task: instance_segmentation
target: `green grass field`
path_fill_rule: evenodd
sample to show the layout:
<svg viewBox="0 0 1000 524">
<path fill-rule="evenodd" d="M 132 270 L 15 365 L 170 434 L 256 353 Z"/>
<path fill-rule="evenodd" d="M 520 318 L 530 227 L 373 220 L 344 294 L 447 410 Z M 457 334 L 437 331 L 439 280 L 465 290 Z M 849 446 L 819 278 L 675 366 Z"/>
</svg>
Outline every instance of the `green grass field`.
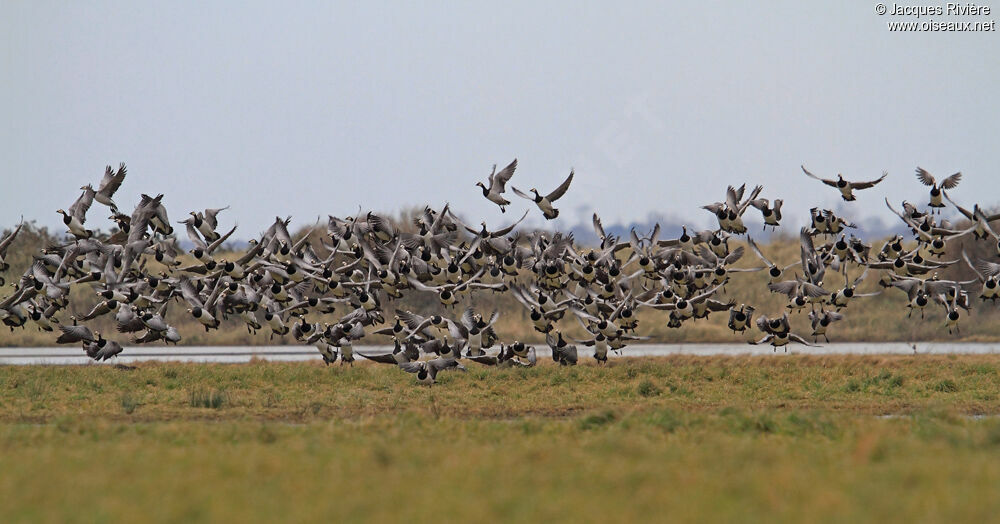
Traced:
<svg viewBox="0 0 1000 524">
<path fill-rule="evenodd" d="M 994 491 L 1000 479 L 1000 395 L 1000 356 L 817 357 L 780 355 L 776 357 L 682 357 L 620 360 L 610 365 L 499 370 L 471 367 L 468 373 L 446 373 L 434 387 L 420 386 L 399 370 L 364 363 L 352 369 L 299 363 L 254 363 L 242 365 L 143 364 L 130 371 L 106 366 L 0 367 L 0 522 L 366 520 L 520 521 L 525 518 L 553 520 L 906 521 L 995 521 L 1000 502 Z"/>
</svg>

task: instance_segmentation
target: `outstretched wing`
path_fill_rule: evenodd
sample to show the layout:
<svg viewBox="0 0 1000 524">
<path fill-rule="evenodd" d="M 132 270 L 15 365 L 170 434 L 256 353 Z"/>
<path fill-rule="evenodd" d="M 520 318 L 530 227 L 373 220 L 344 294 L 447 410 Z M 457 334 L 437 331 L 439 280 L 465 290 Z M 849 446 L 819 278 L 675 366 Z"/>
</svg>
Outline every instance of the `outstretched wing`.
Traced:
<svg viewBox="0 0 1000 524">
<path fill-rule="evenodd" d="M 505 186 L 515 172 L 518 160 L 515 158 L 507 167 L 493 175 L 491 182 L 491 189 L 497 193 L 503 193 L 505 190 Z"/>
<path fill-rule="evenodd" d="M 100 184 L 98 191 L 110 198 L 112 197 L 122 184 L 127 173 L 125 164 L 121 163 L 117 172 L 113 173 L 110 165 L 108 166 Z"/>
<path fill-rule="evenodd" d="M 960 171 L 951 175 L 942 181 L 941 186 L 944 189 L 952 189 L 957 186 L 960 181 L 962 175 Z"/>
<path fill-rule="evenodd" d="M 515 187 L 512 186 L 512 191 L 517 195 L 521 197 L 529 200 L 534 201 L 535 199 L 533 196 L 528 194 L 521 191 Z"/>
<path fill-rule="evenodd" d="M 573 179 L 574 175 L 574 171 L 572 169 L 571 172 L 565 181 L 553 191 L 546 197 L 550 202 L 554 202 L 565 194 L 569 187 Z"/>
<path fill-rule="evenodd" d="M 493 231 L 491 234 L 492 237 L 501 237 L 505 236 L 511 232 L 520 222 L 524 220 L 528 213 L 526 210 L 523 216 L 515 222 L 504 228 Z"/>
<path fill-rule="evenodd" d="M 874 186 L 883 180 L 887 177 L 887 171 L 883 171 L 882 175 L 877 179 L 872 181 L 858 182 L 852 182 L 851 185 L 856 189 L 865 189 L 870 188 Z"/>
<path fill-rule="evenodd" d="M 789 333 L 788 336 L 789 340 L 808 346 L 813 347 L 820 347 L 815 344 L 810 343 L 799 335 L 793 333 Z"/>
<path fill-rule="evenodd" d="M 13 241 L 23 226 L 23 216 L 21 221 L 18 225 L 7 237 L 3 238 L 0 242 L 0 256 L 3 256 L 5 254 L 8 247 Z"/>
<path fill-rule="evenodd" d="M 603 240 L 607 237 L 607 236 L 604 230 L 603 225 L 599 217 L 595 211 L 592 218 L 594 230 L 598 237 Z"/>
<path fill-rule="evenodd" d="M 83 225 L 86 221 L 86 213 L 92 205 L 95 194 L 94 190 L 90 186 L 86 186 L 81 195 L 69 208 L 69 215 L 75 217 Z"/>
<path fill-rule="evenodd" d="M 766 264 L 770 267 L 775 265 L 766 258 L 760 250 L 756 243 L 748 235 L 747 242 L 750 246 L 753 252 Z"/>
<path fill-rule="evenodd" d="M 933 186 L 935 183 L 935 177 L 926 170 L 920 167 L 916 167 L 916 176 L 920 182 L 927 186 Z"/>
<path fill-rule="evenodd" d="M 834 180 L 824 179 L 817 176 L 812 173 L 805 168 L 804 165 L 800 165 L 801 168 L 805 174 L 815 179 L 822 181 L 823 183 L 832 187 L 837 187 L 837 181 Z"/>
</svg>

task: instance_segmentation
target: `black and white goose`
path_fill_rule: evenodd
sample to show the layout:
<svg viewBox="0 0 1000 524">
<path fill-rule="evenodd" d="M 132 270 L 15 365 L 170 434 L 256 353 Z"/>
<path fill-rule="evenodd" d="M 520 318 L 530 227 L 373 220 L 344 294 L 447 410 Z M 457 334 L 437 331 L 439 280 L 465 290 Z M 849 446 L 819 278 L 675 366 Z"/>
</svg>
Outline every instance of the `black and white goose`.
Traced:
<svg viewBox="0 0 1000 524">
<path fill-rule="evenodd" d="M 63 222 L 71 234 L 78 239 L 90 238 L 93 232 L 84 227 L 86 208 L 77 207 L 76 212 L 72 206 L 69 213 L 62 209 L 56 211 L 63 216 Z M 73 205 L 78 206 L 79 201 Z M 85 207 L 90 207 L 89 204 Z"/>
<path fill-rule="evenodd" d="M 880 295 L 880 291 L 868 293 L 858 293 L 857 288 L 864 280 L 868 272 L 867 266 L 860 276 L 851 281 L 846 271 L 844 272 L 845 282 L 845 286 L 830 295 L 829 304 L 835 307 L 839 312 L 842 308 L 846 308 L 852 299 Z"/>
<path fill-rule="evenodd" d="M 962 256 L 966 263 L 974 273 L 982 285 L 980 296 L 981 301 L 990 300 L 994 302 L 1000 297 L 1000 279 L 997 278 L 1000 273 L 1000 264 L 984 261 L 980 261 L 975 266 L 971 261 L 963 249 Z"/>
<path fill-rule="evenodd" d="M 852 191 L 871 188 L 886 178 L 888 173 L 883 171 L 882 176 L 877 179 L 870 181 L 866 181 L 852 182 L 845 179 L 839 173 L 836 180 L 822 178 L 815 175 L 808 170 L 802 164 L 801 168 L 805 174 L 812 178 L 819 180 L 830 187 L 838 188 L 844 201 L 853 201 L 857 199 Z"/>
<path fill-rule="evenodd" d="M 829 311 L 821 311 L 820 312 L 810 311 L 809 317 L 813 331 L 814 342 L 818 341 L 818 336 L 823 336 L 826 342 L 830 342 L 827 335 L 827 330 L 831 323 L 843 320 L 844 316 L 840 313 Z"/>
<path fill-rule="evenodd" d="M 730 313 L 727 325 L 734 333 L 739 332 L 744 332 L 750 325 L 755 308 L 744 304 L 741 304 L 738 308 L 734 307 L 730 308 Z"/>
<path fill-rule="evenodd" d="M 959 333 L 960 329 L 958 323 L 960 319 L 960 314 L 958 310 L 958 301 L 961 294 L 959 289 L 956 285 L 951 292 L 952 297 L 949 301 L 946 295 L 937 295 L 936 300 L 944 305 L 946 314 L 945 322 L 945 326 L 948 330 L 949 334 Z"/>
<path fill-rule="evenodd" d="M 559 214 L 559 210 L 553 207 L 553 203 L 564 195 L 568 189 L 574 177 L 574 172 L 573 169 L 565 181 L 549 194 L 542 196 L 535 187 L 530 190 L 535 196 L 525 193 L 512 186 L 514 193 L 523 198 L 534 201 L 542 212 L 544 217 L 549 220 L 557 218 Z"/>
<path fill-rule="evenodd" d="M 578 360 L 578 352 L 576 346 L 568 344 L 563 337 L 562 333 L 557 331 L 555 336 L 551 333 L 546 334 L 546 341 L 552 352 L 552 357 L 554 361 L 563 366 L 572 366 L 577 364 Z"/>
<path fill-rule="evenodd" d="M 608 360 L 608 355 L 609 349 L 608 338 L 603 333 L 599 332 L 592 336 L 592 338 L 585 340 L 577 340 L 577 342 L 589 347 L 593 347 L 594 349 L 593 357 L 598 364 L 606 364 Z"/>
<path fill-rule="evenodd" d="M 917 167 L 915 173 L 918 180 L 923 184 L 930 187 L 930 196 L 929 207 L 939 210 L 945 206 L 942 198 L 944 190 L 952 189 L 958 185 L 962 176 L 961 172 L 957 172 L 945 178 L 938 183 L 934 176 L 926 170 L 921 167 Z"/>
<path fill-rule="evenodd" d="M 987 215 L 978 204 L 974 205 L 973 210 L 969 210 L 956 203 L 945 193 L 944 198 L 948 200 L 966 219 L 975 223 L 974 236 L 977 239 L 985 239 L 991 237 L 1000 241 L 1000 237 L 993 230 L 990 224 L 995 221 L 1000 220 L 1000 213 L 991 214 Z M 998 253 L 1000 253 L 1000 245 L 998 245 Z"/>
<path fill-rule="evenodd" d="M 774 199 L 773 204 L 766 198 L 759 198 L 750 201 L 750 205 L 754 207 L 760 211 L 764 222 L 763 230 L 770 226 L 776 230 L 779 225 L 782 218 L 781 209 L 783 203 L 783 199 Z"/>
<path fill-rule="evenodd" d="M 398 366 L 406 372 L 415 374 L 417 382 L 429 386 L 436 382 L 436 377 L 439 372 L 449 369 L 457 369 L 463 371 L 467 369 L 453 358 L 437 358 L 427 361 L 420 361 L 403 363 Z"/>
<path fill-rule="evenodd" d="M 106 170 L 98 189 L 95 193 L 94 199 L 100 203 L 109 207 L 114 213 L 118 213 L 118 208 L 112 198 L 122 184 L 126 176 L 126 167 L 124 163 L 121 163 L 117 171 L 113 171 L 110 165 L 106 166 Z"/>
<path fill-rule="evenodd" d="M 502 195 L 505 191 L 505 185 L 513 175 L 517 165 L 516 157 L 509 165 L 499 172 L 496 171 L 496 166 L 494 163 L 493 170 L 488 180 L 489 187 L 485 186 L 482 182 L 478 182 L 474 185 L 481 187 L 485 198 L 499 206 L 502 212 L 505 212 L 505 208 L 512 203 L 505 199 Z"/>
<path fill-rule="evenodd" d="M 919 309 L 921 313 L 921 319 L 924 319 L 924 309 L 930 302 L 930 297 L 924 288 L 924 281 L 916 278 L 900 278 L 892 281 L 891 286 L 900 289 L 906 293 L 908 301 L 907 306 L 909 310 L 907 318 L 911 317 L 914 309 Z"/>
<path fill-rule="evenodd" d="M 764 255 L 753 239 L 748 236 L 747 239 L 747 243 L 758 258 L 760 258 L 767 266 L 769 281 L 772 283 L 778 281 L 784 274 L 788 270 L 796 265 L 801 264 L 801 260 L 788 265 L 782 268 L 776 265 L 767 258 Z"/>
<path fill-rule="evenodd" d="M 279 314 L 269 309 L 264 314 L 264 319 L 271 331 L 270 339 L 273 339 L 274 335 L 283 336 L 289 333 L 290 329 L 284 322 Z"/>
<path fill-rule="evenodd" d="M 780 318 L 770 319 L 762 314 L 757 321 L 757 327 L 766 333 L 764 337 L 757 341 L 749 341 L 749 344 L 754 345 L 769 343 L 776 351 L 778 347 L 784 347 L 785 352 L 787 352 L 787 345 L 792 342 L 808 346 L 815 346 L 802 337 L 790 331 L 790 326 L 787 314 Z"/>
<path fill-rule="evenodd" d="M 790 301 L 787 307 L 793 311 L 799 311 L 809 304 L 816 304 L 824 302 L 831 293 L 816 284 L 797 278 L 791 280 L 769 283 L 768 288 L 770 291 L 788 296 Z"/>
</svg>

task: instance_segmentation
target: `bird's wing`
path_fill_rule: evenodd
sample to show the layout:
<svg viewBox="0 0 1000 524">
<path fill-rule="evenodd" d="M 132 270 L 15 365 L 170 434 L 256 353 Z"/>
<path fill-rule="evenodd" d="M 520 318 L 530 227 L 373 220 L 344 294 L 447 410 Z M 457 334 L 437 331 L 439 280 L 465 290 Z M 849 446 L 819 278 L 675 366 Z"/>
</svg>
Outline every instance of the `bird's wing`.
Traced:
<svg viewBox="0 0 1000 524">
<path fill-rule="evenodd" d="M 935 183 L 935 179 L 931 173 L 921 167 L 916 167 L 916 176 L 919 181 L 923 184 L 927 186 L 933 186 Z"/>
<path fill-rule="evenodd" d="M 356 351 L 354 354 L 373 361 L 381 363 L 390 364 L 397 364 L 397 361 L 392 353 L 374 354 L 374 355 L 362 353 Z"/>
<path fill-rule="evenodd" d="M 815 344 L 812 344 L 800 336 L 794 333 L 789 333 L 788 336 L 789 340 L 808 346 L 813 347 L 819 347 Z"/>
<path fill-rule="evenodd" d="M 856 287 L 862 283 L 866 277 L 869 269 L 867 266 L 859 277 L 855 279 L 851 285 L 851 287 Z M 845 271 L 845 284 L 846 282 L 847 274 Z"/>
<path fill-rule="evenodd" d="M 821 287 L 816 285 L 809 282 L 804 282 L 801 284 L 801 288 L 805 296 L 812 298 L 817 298 L 823 296 L 829 295 L 831 293 Z"/>
<path fill-rule="evenodd" d="M 125 178 L 127 173 L 125 164 L 121 163 L 117 171 L 113 175 L 111 165 L 107 166 L 106 172 L 100 184 L 98 191 L 109 198 L 113 196 L 115 192 L 119 189 Z"/>
<path fill-rule="evenodd" d="M 743 191 L 745 190 L 745 184 L 742 184 L 739 190 L 739 194 L 737 193 L 737 189 L 733 188 L 733 186 L 727 186 L 726 197 L 726 206 L 730 209 L 735 210 L 738 208 L 738 204 Z"/>
<path fill-rule="evenodd" d="M 883 171 L 882 175 L 877 179 L 872 181 L 856 182 L 851 182 L 851 185 L 856 189 L 865 189 L 870 188 L 874 186 L 883 180 L 887 177 L 887 171 Z"/>
<path fill-rule="evenodd" d="M 186 224 L 187 234 L 190 240 L 198 247 L 204 250 L 207 250 L 207 245 L 201 237 L 199 231 L 194 227 L 194 223 L 192 219 L 189 219 L 182 222 Z"/>
<path fill-rule="evenodd" d="M 535 200 L 534 197 L 528 194 L 521 191 L 515 187 L 512 186 L 512 191 L 517 195 L 523 198 L 533 201 Z"/>
<path fill-rule="evenodd" d="M 436 358 L 425 362 L 426 364 L 431 370 L 439 371 L 451 368 L 461 368 L 461 366 L 455 358 Z"/>
<path fill-rule="evenodd" d="M 957 210 L 969 220 L 975 220 L 975 216 L 973 212 L 968 210 L 969 209 L 964 208 L 956 203 L 950 198 L 946 192 L 942 192 L 944 198 L 950 202 L 951 204 L 955 206 Z"/>
<path fill-rule="evenodd" d="M 212 253 L 227 240 L 234 233 L 238 226 L 234 225 L 232 229 L 211 244 L 210 244 L 204 249 L 208 253 Z"/>
<path fill-rule="evenodd" d="M 805 168 L 804 165 L 800 166 L 804 173 L 813 178 L 822 181 L 823 183 L 832 187 L 837 187 L 837 181 L 834 180 L 824 179 L 817 176 L 812 173 Z"/>
<path fill-rule="evenodd" d="M 952 189 L 957 186 L 960 181 L 962 176 L 961 172 L 957 172 L 944 179 L 941 183 L 941 187 L 944 189 Z"/>
<path fill-rule="evenodd" d="M 86 220 L 86 214 L 93 202 L 95 192 L 88 185 L 81 195 L 68 209 L 69 214 L 78 220 L 82 224 L 84 224 Z"/>
<path fill-rule="evenodd" d="M 8 247 L 13 241 L 22 228 L 23 226 L 23 216 L 21 221 L 15 229 L 6 237 L 0 242 L 0 256 L 4 255 Z"/>
<path fill-rule="evenodd" d="M 489 366 L 494 366 L 498 364 L 498 359 L 496 356 L 484 355 L 480 355 L 478 356 L 470 356 L 464 357 L 468 360 L 481 364 Z"/>
<path fill-rule="evenodd" d="M 496 237 L 501 237 L 505 236 L 511 232 L 520 222 L 524 220 L 528 213 L 526 210 L 523 216 L 514 223 L 504 228 L 491 232 L 491 236 Z"/>
<path fill-rule="evenodd" d="M 970 260 L 967 254 L 963 248 L 961 255 L 964 260 L 969 267 L 976 275 L 980 281 L 986 281 L 982 274 Z"/>
<path fill-rule="evenodd" d="M 573 179 L 574 175 L 574 171 L 572 169 L 571 172 L 565 181 L 548 195 L 546 197 L 550 202 L 554 202 L 565 194 L 569 187 Z"/>
<path fill-rule="evenodd" d="M 513 175 L 517 167 L 517 159 L 515 158 L 511 163 L 502 170 L 498 172 L 492 177 L 490 190 L 498 194 L 505 192 L 505 188 L 506 184 Z"/>
<path fill-rule="evenodd" d="M 418 373 L 422 368 L 423 370 L 424 363 L 419 361 L 400 363 L 399 366 L 401 369 L 409 373 Z"/>
<path fill-rule="evenodd" d="M 886 196 L 885 201 L 887 207 L 910 227 L 914 229 L 918 229 L 918 226 L 911 220 L 907 217 L 898 211 L 892 206 L 887 197 Z"/>
<path fill-rule="evenodd" d="M 70 343 L 80 341 L 94 341 L 94 335 L 88 327 L 80 325 L 69 326 L 63 325 L 59 325 L 58 327 L 62 333 L 57 341 L 59 343 Z"/>
<path fill-rule="evenodd" d="M 603 225 L 599 217 L 595 211 L 592 218 L 594 230 L 598 237 L 603 240 L 607 237 L 607 236 L 604 230 Z"/>
<path fill-rule="evenodd" d="M 747 242 L 750 247 L 755 254 L 766 264 L 770 267 L 775 265 L 767 259 L 763 254 L 759 248 L 754 240 L 748 236 L 747 238 Z"/>
<path fill-rule="evenodd" d="M 221 208 L 209 208 L 204 210 L 204 219 L 210 226 L 213 230 L 217 227 L 218 223 L 217 218 L 218 213 L 224 210 L 229 209 L 230 206 L 226 206 Z"/>
<path fill-rule="evenodd" d="M 979 272 L 991 277 L 1000 274 L 1000 264 L 989 262 L 984 260 L 980 260 L 978 264 L 978 268 Z"/>
<path fill-rule="evenodd" d="M 193 307 L 204 307 L 194 285 L 190 280 L 184 277 L 180 277 L 179 286 L 181 292 L 181 296 Z"/>
<path fill-rule="evenodd" d="M 786 295 L 792 297 L 797 293 L 799 286 L 799 282 L 796 280 L 788 280 L 779 282 L 769 283 L 767 287 L 770 291 Z"/>
<path fill-rule="evenodd" d="M 466 308 L 462 315 L 460 319 L 461 324 L 468 329 L 471 329 L 476 323 L 474 318 L 475 310 L 471 306 Z"/>
</svg>

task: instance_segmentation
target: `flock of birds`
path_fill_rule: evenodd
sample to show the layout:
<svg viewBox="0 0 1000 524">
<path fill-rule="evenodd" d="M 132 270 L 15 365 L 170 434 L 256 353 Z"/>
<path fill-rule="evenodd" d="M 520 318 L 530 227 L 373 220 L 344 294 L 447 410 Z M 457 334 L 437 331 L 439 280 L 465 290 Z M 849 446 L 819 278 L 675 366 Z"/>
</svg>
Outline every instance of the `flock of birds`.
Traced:
<svg viewBox="0 0 1000 524">
<path fill-rule="evenodd" d="M 127 175 L 124 163 L 117 170 L 108 166 L 98 188 L 83 186 L 81 195 L 62 215 L 68 234 L 64 243 L 44 247 L 0 304 L 0 320 L 12 330 L 30 325 L 58 334 L 58 344 L 79 344 L 94 360 L 107 360 L 122 352 L 124 346 L 83 324 L 111 314 L 118 331 L 137 344 L 181 341 L 180 332 L 168 322 L 171 315 L 190 315 L 208 331 L 218 329 L 226 319 L 239 319 L 250 333 L 265 332 L 315 346 L 326 363 L 352 363 L 358 356 L 414 373 L 419 383 L 433 383 L 440 370 L 464 369 L 463 360 L 490 366 L 533 366 L 537 362 L 535 348 L 522 342 L 502 343 L 494 327 L 500 315 L 467 307 L 457 319 L 396 309 L 387 321 L 387 304 L 409 293 L 435 294 L 440 303 L 453 308 L 463 297 L 477 293 L 510 293 L 527 311 L 535 330 L 544 334 L 554 361 L 567 366 L 578 363 L 578 345 L 592 348 L 592 357 L 603 364 L 609 353 L 639 339 L 637 311 L 646 308 L 663 312 L 671 328 L 716 312 L 729 314 L 728 326 L 736 333 L 757 327 L 764 337 L 750 343 L 782 347 L 790 343 L 813 344 L 790 329 L 789 314 L 808 310 L 814 343 L 843 318 L 850 301 L 874 294 L 857 291 L 870 272 L 877 272 L 881 287 L 905 292 L 911 313 L 936 303 L 944 310 L 947 331 L 957 330 L 961 312 L 971 308 L 968 286 L 978 286 L 982 300 L 1000 298 L 1000 264 L 982 260 L 941 260 L 948 243 L 967 235 L 1000 243 L 991 226 L 1000 216 L 986 214 L 977 204 L 971 211 L 952 202 L 946 192 L 960 183 L 960 172 L 940 180 L 918 167 L 917 179 L 931 188 L 927 211 L 903 201 L 901 212 L 886 203 L 912 231 L 915 244 L 893 236 L 878 251 L 845 231 L 856 226 L 831 210 L 813 208 L 809 225 L 800 229 L 800 260 L 784 267 L 774 263 L 748 235 L 742 218 L 751 206 L 760 212 L 765 228 L 780 226 L 782 200 L 761 198 L 762 188 L 727 187 L 725 199 L 702 207 L 715 215 L 719 227 L 661 239 L 659 223 L 644 237 L 633 230 L 626 240 L 606 233 L 596 213 L 592 222 L 601 245 L 585 249 L 563 232 L 514 232 L 528 211 L 516 222 L 498 229 L 466 224 L 445 205 L 439 211 L 427 207 L 414 218 L 415 233 L 402 231 L 388 219 L 371 211 L 329 220 L 294 241 L 288 230 L 290 218 L 278 219 L 241 252 L 216 255 L 237 228 L 220 233 L 218 217 L 227 207 L 190 212 L 182 224 L 194 249 L 181 250 L 161 195 L 144 196 L 129 216 L 120 211 L 113 198 Z M 735 273 L 767 270 L 769 291 L 788 296 L 788 306 L 781 316 L 756 315 L 755 307 L 724 298 L 724 286 Z M 518 165 L 516 160 L 478 185 L 484 197 L 504 211 L 512 203 L 503 197 Z M 559 216 L 554 204 L 568 191 L 574 173 L 549 194 L 512 188 L 514 194 L 533 202 L 547 220 Z M 98 297 L 96 305 L 83 315 L 59 314 L 69 306 L 71 288 L 88 285 Z M 837 189 L 845 201 L 853 201 L 855 192 L 873 187 L 886 178 L 859 182 L 818 177 L 802 167 L 805 174 Z M 88 214 L 95 201 L 109 209 L 115 228 L 107 238 L 86 228 Z M 355 351 L 353 345 L 369 334 L 391 335 L 395 350 L 381 355 Z M 966 263 L 978 277 L 969 281 L 941 280 L 936 272 L 957 263 Z M 971 224 L 960 229 L 936 217 L 947 200 Z M 559 324 L 576 321 L 588 333 L 583 340 L 566 340 Z M 0 240 L 0 273 L 10 268 L 3 259 L 22 225 Z M 733 268 L 749 248 L 762 263 L 755 268 Z M 333 323 L 308 320 L 320 316 L 339 319 Z M 742 234 L 746 247 L 730 245 Z"/>
</svg>

